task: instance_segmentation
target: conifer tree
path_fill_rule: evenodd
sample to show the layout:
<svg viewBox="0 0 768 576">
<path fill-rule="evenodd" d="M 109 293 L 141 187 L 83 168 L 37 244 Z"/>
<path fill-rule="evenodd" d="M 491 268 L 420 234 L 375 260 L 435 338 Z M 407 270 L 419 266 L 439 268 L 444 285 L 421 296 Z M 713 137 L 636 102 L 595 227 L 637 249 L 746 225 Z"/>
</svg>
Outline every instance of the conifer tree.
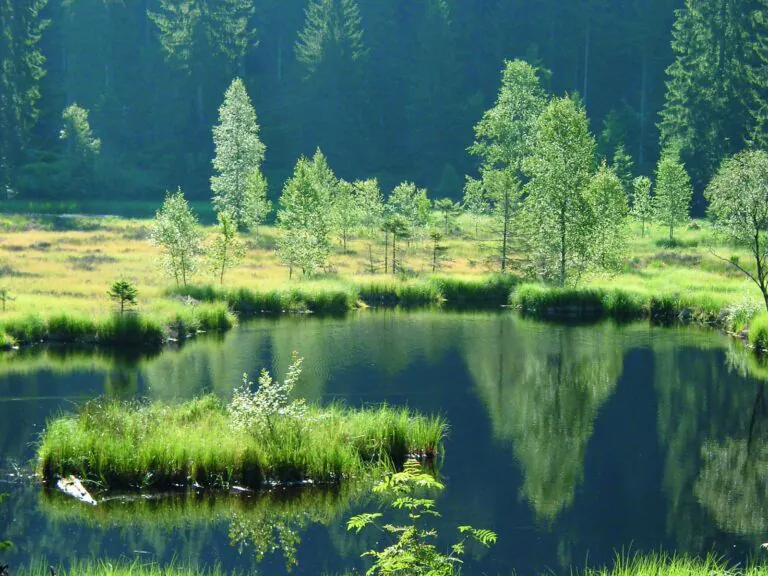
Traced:
<svg viewBox="0 0 768 576">
<path fill-rule="evenodd" d="M 235 78 L 226 93 L 219 111 L 219 124 L 213 127 L 213 138 L 215 146 L 214 169 L 218 173 L 211 178 L 214 206 L 217 212 L 228 211 L 234 219 L 237 226 L 244 229 L 254 227 L 259 211 L 259 207 L 263 205 L 265 193 L 265 183 L 260 173 L 260 167 L 264 158 L 265 148 L 259 138 L 259 127 L 256 120 L 256 115 L 245 87 L 241 79 Z"/>
<path fill-rule="evenodd" d="M 686 0 L 684 8 L 678 10 L 673 32 L 672 46 L 675 53 L 675 61 L 668 69 L 667 93 L 660 124 L 662 146 L 679 146 L 683 158 L 691 168 L 696 182 L 703 186 L 724 157 L 739 150 L 760 134 L 759 126 L 762 116 L 768 109 L 768 79 L 764 72 L 768 59 L 768 24 L 764 0 Z"/>
</svg>

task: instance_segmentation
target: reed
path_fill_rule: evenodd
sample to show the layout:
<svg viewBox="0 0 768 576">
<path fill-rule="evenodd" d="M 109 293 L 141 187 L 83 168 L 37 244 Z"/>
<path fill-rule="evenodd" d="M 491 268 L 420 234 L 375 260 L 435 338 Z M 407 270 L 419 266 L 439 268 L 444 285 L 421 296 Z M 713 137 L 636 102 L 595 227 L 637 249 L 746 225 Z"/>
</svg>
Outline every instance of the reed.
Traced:
<svg viewBox="0 0 768 576">
<path fill-rule="evenodd" d="M 57 576 L 226 576 L 236 576 L 237 573 L 226 573 L 219 566 L 203 567 L 183 566 L 175 562 L 167 566 L 137 559 L 133 560 L 127 559 L 110 560 L 104 559 L 88 559 L 90 560 L 75 561 L 67 565 L 59 566 L 56 570 Z M 33 560 L 28 566 L 22 566 L 15 568 L 13 573 L 20 576 L 50 576 L 49 563 L 42 559 Z"/>
<path fill-rule="evenodd" d="M 444 419 L 420 416 L 407 409 L 385 406 L 355 410 L 336 405 L 326 407 L 310 406 L 304 419 L 274 418 L 268 430 L 250 433 L 233 427 L 228 409 L 211 395 L 175 406 L 158 403 L 146 404 L 98 400 L 87 403 L 77 415 L 59 417 L 48 423 L 38 450 L 38 470 L 47 483 L 71 474 L 105 488 L 134 490 L 139 489 L 167 490 L 195 484 L 214 489 L 236 485 L 257 488 L 268 482 L 291 483 L 308 481 L 333 484 L 384 466 L 401 464 L 410 454 L 419 454 L 428 459 L 435 458 L 446 431 Z"/>
</svg>

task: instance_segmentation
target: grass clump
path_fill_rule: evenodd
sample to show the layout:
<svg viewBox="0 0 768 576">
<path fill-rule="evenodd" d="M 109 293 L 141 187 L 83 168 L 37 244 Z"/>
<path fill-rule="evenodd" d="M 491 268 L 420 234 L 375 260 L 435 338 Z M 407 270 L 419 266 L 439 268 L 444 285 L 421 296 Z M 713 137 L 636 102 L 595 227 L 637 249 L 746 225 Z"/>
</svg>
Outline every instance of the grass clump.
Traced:
<svg viewBox="0 0 768 576">
<path fill-rule="evenodd" d="M 165 340 L 165 332 L 161 323 L 157 320 L 134 314 L 122 315 L 115 314 L 101 321 L 97 328 L 98 342 L 106 344 L 128 346 L 148 347 L 161 345 Z"/>
<path fill-rule="evenodd" d="M 641 318 L 645 312 L 645 302 L 640 294 L 619 289 L 585 288 L 550 288 L 539 285 L 526 284 L 519 287 L 510 297 L 510 303 L 526 315 L 547 318 L 597 319 L 605 317 L 611 317 L 622 320 Z"/>
<path fill-rule="evenodd" d="M 410 453 L 434 457 L 447 427 L 442 419 L 419 416 L 404 408 L 383 407 L 354 410 L 336 405 L 328 407 L 308 406 L 302 418 L 273 418 L 268 426 L 256 429 L 234 426 L 230 409 L 211 395 L 179 405 L 129 403 L 103 400 L 89 401 L 77 415 L 60 417 L 49 422 L 38 449 L 38 470 L 47 483 L 71 474 L 107 488 L 164 490 L 197 484 L 209 488 L 224 488 L 235 484 L 255 489 L 267 482 L 287 483 L 309 481 L 320 483 L 335 483 L 376 466 L 403 462 Z"/>
<path fill-rule="evenodd" d="M 94 321 L 85 317 L 66 314 L 61 314 L 47 319 L 46 336 L 46 340 L 55 342 L 78 343 L 95 340 L 98 330 Z"/>
<path fill-rule="evenodd" d="M 153 562 L 123 559 L 115 561 L 100 559 L 93 559 L 81 561 L 75 561 L 67 566 L 58 566 L 55 573 L 59 576 L 223 576 L 227 573 L 217 566 L 208 568 L 186 567 L 173 563 L 167 566 L 162 566 Z M 50 576 L 49 563 L 39 558 L 28 566 L 21 566 L 13 571 L 20 576 Z"/>
<path fill-rule="evenodd" d="M 598 569 L 587 569 L 582 572 L 582 576 L 768 576 L 768 567 L 759 564 L 742 567 L 729 566 L 726 562 L 713 555 L 702 558 L 694 558 L 682 556 L 671 556 L 664 554 L 638 555 L 630 556 L 618 556 L 612 568 L 605 567 Z"/>
<path fill-rule="evenodd" d="M 454 308 L 474 308 L 499 307 L 507 303 L 512 289 L 518 282 L 518 278 L 508 274 L 495 274 L 482 277 L 462 277 L 440 276 L 433 278 L 432 282 L 437 286 L 447 307 Z"/>
<path fill-rule="evenodd" d="M 749 341 L 752 346 L 763 352 L 768 351 L 768 313 L 764 312 L 763 313 L 755 317 L 752 321 L 749 327 Z"/>
</svg>

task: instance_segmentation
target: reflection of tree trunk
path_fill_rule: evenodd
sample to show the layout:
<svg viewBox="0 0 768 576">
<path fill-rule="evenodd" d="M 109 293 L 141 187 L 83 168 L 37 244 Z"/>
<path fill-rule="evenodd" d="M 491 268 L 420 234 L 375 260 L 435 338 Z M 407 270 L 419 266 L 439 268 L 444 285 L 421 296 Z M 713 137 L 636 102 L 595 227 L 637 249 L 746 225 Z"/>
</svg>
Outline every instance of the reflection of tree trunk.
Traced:
<svg viewBox="0 0 768 576">
<path fill-rule="evenodd" d="M 758 415 L 758 411 L 762 408 L 762 412 L 765 410 L 764 395 L 764 384 L 761 383 L 756 396 L 753 406 L 749 429 L 747 444 L 747 453 L 750 454 L 754 435 L 754 430 Z"/>
</svg>

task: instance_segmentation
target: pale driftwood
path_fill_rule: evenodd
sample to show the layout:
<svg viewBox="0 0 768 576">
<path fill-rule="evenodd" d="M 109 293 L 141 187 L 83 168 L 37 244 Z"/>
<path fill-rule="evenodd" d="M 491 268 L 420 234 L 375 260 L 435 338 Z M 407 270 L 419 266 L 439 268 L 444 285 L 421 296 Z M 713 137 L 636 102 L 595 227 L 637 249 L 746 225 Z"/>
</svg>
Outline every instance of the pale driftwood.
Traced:
<svg viewBox="0 0 768 576">
<path fill-rule="evenodd" d="M 67 476 L 69 477 L 60 479 L 57 483 L 57 488 L 66 494 L 73 497 L 81 502 L 95 506 L 98 502 L 94 499 L 83 485 L 79 479 L 73 476 Z"/>
</svg>

